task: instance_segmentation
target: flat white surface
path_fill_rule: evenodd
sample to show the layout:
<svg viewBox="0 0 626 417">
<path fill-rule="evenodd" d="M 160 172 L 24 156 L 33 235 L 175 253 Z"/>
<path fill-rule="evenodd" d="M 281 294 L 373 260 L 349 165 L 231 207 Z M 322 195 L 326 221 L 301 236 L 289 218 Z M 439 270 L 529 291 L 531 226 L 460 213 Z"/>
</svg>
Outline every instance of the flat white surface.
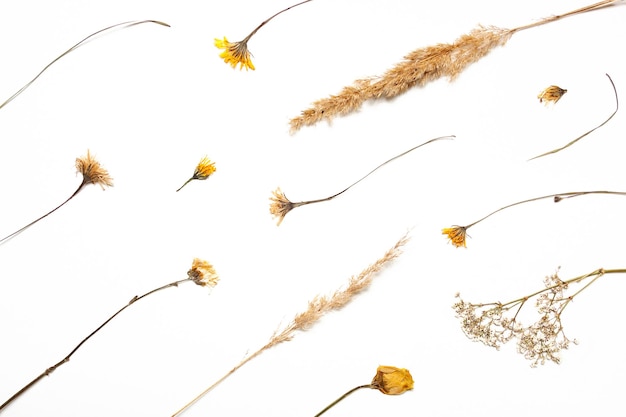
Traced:
<svg viewBox="0 0 626 417">
<path fill-rule="evenodd" d="M 626 268 L 624 245 L 626 197 L 587 196 L 556 204 L 546 200 L 506 210 L 471 229 L 467 249 L 454 249 L 440 233 L 444 226 L 468 224 L 499 207 L 526 198 L 568 191 L 605 189 L 624 191 L 624 115 L 621 109 L 610 123 L 561 153 L 530 162 L 526 159 L 564 144 L 605 120 L 616 106 L 607 72 L 623 97 L 626 90 L 624 51 L 626 6 L 622 4 L 519 33 L 450 83 L 444 79 L 389 101 L 366 104 L 360 112 L 289 135 L 287 122 L 316 100 L 337 92 L 357 79 L 382 73 L 412 50 L 440 42 L 450 42 L 480 24 L 513 27 L 586 5 L 584 1 L 330 1 L 318 0 L 284 13 L 260 30 L 249 43 L 257 71 L 233 70 L 220 60 L 212 38 L 238 40 L 291 1 L 73 1 L 13 1 L 0 5 L 0 99 L 7 98 L 68 47 L 96 30 L 128 20 L 155 19 L 169 23 L 171 28 L 145 24 L 97 38 L 56 63 L 29 89 L 0 111 L 0 235 L 7 235 L 65 200 L 80 183 L 73 161 L 90 149 L 114 178 L 115 186 L 103 192 L 92 185 L 55 213 L 0 247 L 0 402 L 64 356 L 85 336 L 134 296 L 185 277 L 194 256 L 213 262 L 222 280 L 211 293 L 190 283 L 160 292 L 133 305 L 92 338 L 68 362 L 1 413 L 7 416 L 169 416 L 265 342 L 276 328 L 289 322 L 315 295 L 331 293 L 389 249 L 408 230 L 412 238 L 403 255 L 376 278 L 370 289 L 341 311 L 324 317 L 314 328 L 254 359 L 187 411 L 188 416 L 312 416 L 347 389 L 369 382 L 380 364 L 409 368 L 415 378 L 415 390 L 394 398 L 370 390 L 355 393 L 326 415 L 508 416 L 553 415 L 622 415 L 625 367 L 622 322 L 626 276 L 606 276 L 580 295 L 562 317 L 567 335 L 581 342 L 562 354 L 562 364 L 531 369 L 512 343 L 496 351 L 466 339 L 451 308 L 456 291 L 472 302 L 506 301 L 542 288 L 543 277 L 560 268 L 564 279 L 600 268 Z M 297 208 L 277 227 L 268 212 L 270 192 L 279 186 L 293 202 L 324 197 L 339 191 L 387 159 L 429 139 L 453 133 L 457 139 L 434 143 L 398 159 L 333 201 Z M 176 194 L 204 154 L 216 162 L 217 171 L 208 181 L 194 181 Z M 558 104 L 545 108 L 535 96 L 552 83 L 569 90 Z"/>
</svg>

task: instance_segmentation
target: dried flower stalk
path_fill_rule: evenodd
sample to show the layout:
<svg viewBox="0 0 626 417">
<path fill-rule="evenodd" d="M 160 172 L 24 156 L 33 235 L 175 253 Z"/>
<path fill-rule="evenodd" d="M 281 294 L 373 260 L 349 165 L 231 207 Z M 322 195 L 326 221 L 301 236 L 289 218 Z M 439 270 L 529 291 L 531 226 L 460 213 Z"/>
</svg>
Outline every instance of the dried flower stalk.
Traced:
<svg viewBox="0 0 626 417">
<path fill-rule="evenodd" d="M 334 117 L 346 115 L 359 109 L 368 100 L 389 99 L 402 94 L 412 87 L 421 87 L 444 76 L 453 80 L 470 65 L 481 59 L 496 47 L 505 45 L 512 35 L 520 31 L 552 22 L 565 17 L 605 7 L 620 1 L 618 0 L 606 0 L 559 15 L 552 16 L 531 24 L 511 29 L 505 29 L 492 26 L 481 26 L 463 35 L 451 44 L 439 44 L 419 49 L 405 56 L 403 60 L 381 76 L 358 80 L 351 86 L 346 87 L 338 94 L 314 102 L 311 108 L 302 111 L 301 115 L 290 119 L 290 133 L 295 133 L 303 127 L 313 125 L 322 120 L 331 121 Z"/>
<path fill-rule="evenodd" d="M 378 366 L 376 374 L 370 384 L 360 385 L 350 390 L 334 401 L 313 417 L 318 417 L 322 415 L 331 408 L 357 390 L 365 388 L 376 389 L 387 395 L 399 395 L 414 388 L 414 382 L 412 376 L 408 370 L 403 368 L 398 368 L 390 366 Z"/>
<path fill-rule="evenodd" d="M 251 59 L 251 54 L 247 46 L 248 41 L 266 24 L 274 18 L 283 13 L 300 5 L 310 2 L 311 0 L 306 0 L 286 8 L 273 15 L 264 21 L 258 26 L 248 35 L 241 41 L 235 42 L 229 42 L 225 36 L 223 39 L 215 38 L 214 40 L 214 44 L 218 49 L 222 49 L 223 51 L 220 55 L 224 62 L 231 65 L 232 69 L 239 65 L 241 71 L 243 68 L 255 70 L 254 66 Z"/>
<path fill-rule="evenodd" d="M 549 361 L 559 364 L 561 351 L 568 348 L 571 343 L 577 344 L 576 340 L 570 340 L 564 333 L 562 321 L 562 313 L 575 297 L 605 274 L 626 273 L 626 269 L 605 269 L 601 268 L 586 274 L 564 281 L 558 277 L 558 272 L 544 279 L 545 288 L 505 303 L 497 302 L 476 304 L 463 301 L 457 293 L 459 300 L 452 306 L 460 320 L 463 332 L 472 340 L 497 349 L 512 339 L 517 339 L 517 351 L 532 362 L 530 366 L 542 365 Z M 535 299 L 535 305 L 539 318 L 534 324 L 526 327 L 519 322 L 518 315 L 522 309 L 531 299 Z M 583 287 L 568 294 L 570 284 L 577 284 L 586 282 Z"/>
<path fill-rule="evenodd" d="M 0 105 L 0 109 L 2 108 L 12 101 L 34 83 L 45 71 L 62 58 L 72 52 L 99 35 L 103 35 L 116 29 L 122 29 L 146 23 L 153 23 L 164 26 L 169 27 L 171 26 L 166 23 L 154 20 L 143 20 L 141 21 L 130 21 L 117 24 L 107 27 L 91 34 L 83 39 L 61 54 L 42 69 L 37 75 L 1 104 Z"/>
<path fill-rule="evenodd" d="M 614 83 L 609 74 L 605 74 L 608 78 L 612 86 L 615 96 L 616 105 L 615 109 L 611 115 L 602 123 L 594 128 L 581 135 L 563 146 L 544 153 L 534 157 L 528 160 L 533 160 L 541 157 L 556 153 L 567 148 L 593 132 L 603 126 L 611 120 L 617 112 L 619 108 L 619 102 L 616 88 Z M 558 98 L 553 101 L 555 102 L 558 101 Z M 561 90 L 566 92 L 568 90 Z"/>
<path fill-rule="evenodd" d="M 446 139 L 452 139 L 456 137 L 453 135 L 448 135 L 429 140 L 389 159 L 376 167 L 367 174 L 341 191 L 328 197 L 319 199 L 297 202 L 291 202 L 282 191 L 279 186 L 272 194 L 271 201 L 269 210 L 271 215 L 275 218 L 277 218 L 277 225 L 280 225 L 287 214 L 292 210 L 298 207 L 310 204 L 329 201 L 342 194 L 368 177 L 380 168 L 393 161 L 423 146 L 436 141 Z"/>
<path fill-rule="evenodd" d="M 211 161 L 206 155 L 198 164 L 193 174 L 180 188 L 175 191 L 179 191 L 190 182 L 193 180 L 205 180 L 211 176 L 216 170 L 215 163 Z"/>
<path fill-rule="evenodd" d="M 479 223 L 497 213 L 506 209 L 519 205 L 544 199 L 553 199 L 554 202 L 557 203 L 565 199 L 586 195 L 596 194 L 613 195 L 618 195 L 622 196 L 626 195 L 626 192 L 597 190 L 598 191 L 585 191 L 569 192 L 547 195 L 519 201 L 505 206 L 493 211 L 485 216 L 476 221 L 465 226 L 460 226 L 456 225 L 451 227 L 442 229 L 442 234 L 446 235 L 450 242 L 452 244 L 456 247 L 466 247 L 466 242 L 467 230 L 471 227 Z"/>
<path fill-rule="evenodd" d="M 368 288 L 376 275 L 385 265 L 400 256 L 402 247 L 408 242 L 409 238 L 406 234 L 380 258 L 363 270 L 356 276 L 352 276 L 349 280 L 346 288 L 337 290 L 330 296 L 315 296 L 308 304 L 307 310 L 296 315 L 288 325 L 281 330 L 276 330 L 267 343 L 255 352 L 244 359 L 228 372 L 176 412 L 171 417 L 177 417 L 244 365 L 267 350 L 280 344 L 291 340 L 298 332 L 306 331 L 315 325 L 325 314 L 342 309 L 353 299 Z"/>
<path fill-rule="evenodd" d="M 72 195 L 62 203 L 52 210 L 16 231 L 0 239 L 0 244 L 10 239 L 51 214 L 63 206 L 76 196 L 84 187 L 90 184 L 98 184 L 103 190 L 107 187 L 113 187 L 113 181 L 107 170 L 103 168 L 99 162 L 94 158 L 93 158 L 88 149 L 86 156 L 78 158 L 77 157 L 75 165 L 78 173 L 82 173 L 83 179 L 80 185 Z"/>
<path fill-rule="evenodd" d="M 69 354 L 55 364 L 48 368 L 18 391 L 0 406 L 0 411 L 2 410 L 27 391 L 43 378 L 50 375 L 58 368 L 69 361 L 79 348 L 111 321 L 126 309 L 138 301 L 152 294 L 171 287 L 178 287 L 178 285 L 187 282 L 193 282 L 200 286 L 212 288 L 217 285 L 219 278 L 212 265 L 201 259 L 195 258 L 192 263 L 192 267 L 188 272 L 188 277 L 184 279 L 176 281 L 170 283 L 152 290 L 140 296 L 134 296 L 130 301 L 111 316 L 74 347 Z"/>
</svg>

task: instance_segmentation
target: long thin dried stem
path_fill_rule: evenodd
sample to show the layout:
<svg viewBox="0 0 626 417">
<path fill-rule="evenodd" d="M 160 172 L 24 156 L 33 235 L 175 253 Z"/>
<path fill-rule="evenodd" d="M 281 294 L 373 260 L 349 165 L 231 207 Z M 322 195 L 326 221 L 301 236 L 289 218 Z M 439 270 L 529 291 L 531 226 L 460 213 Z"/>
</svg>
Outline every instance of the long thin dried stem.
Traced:
<svg viewBox="0 0 626 417">
<path fill-rule="evenodd" d="M 134 304 L 136 302 L 150 295 L 167 288 L 176 287 L 180 284 L 189 281 L 193 281 L 191 277 L 185 279 L 176 281 L 152 290 L 140 296 L 134 296 L 130 301 L 111 316 L 82 340 L 62 359 L 42 372 L 42 373 L 27 384 L 13 395 L 0 406 L 0 412 L 10 404 L 31 388 L 42 379 L 47 376 L 48 376 L 58 368 L 69 361 L 76 351 L 92 337 L 117 316 L 127 308 Z"/>
<path fill-rule="evenodd" d="M 276 331 L 265 345 L 247 357 L 176 412 L 171 417 L 175 417 L 180 415 L 226 379 L 244 365 L 265 351 L 277 345 L 291 340 L 297 332 L 307 330 L 314 326 L 323 316 L 332 311 L 340 310 L 345 306 L 356 296 L 368 288 L 376 275 L 383 267 L 401 254 L 401 248 L 408 242 L 409 238 L 406 234 L 380 258 L 356 276 L 351 277 L 346 288 L 335 291 L 330 297 L 322 296 L 317 296 L 309 302 L 307 310 L 296 315 L 288 325 L 281 331 Z"/>
<path fill-rule="evenodd" d="M 45 71 L 62 58 L 88 42 L 94 39 L 99 35 L 102 35 L 115 29 L 121 29 L 145 23 L 153 23 L 164 26 L 171 27 L 166 23 L 154 20 L 143 20 L 141 21 L 129 21 L 110 26 L 93 33 L 83 39 L 74 45 L 57 57 L 43 68 L 37 75 L 1 104 L 0 105 L 0 109 L 1 109 L 17 97 L 35 82 Z"/>
</svg>

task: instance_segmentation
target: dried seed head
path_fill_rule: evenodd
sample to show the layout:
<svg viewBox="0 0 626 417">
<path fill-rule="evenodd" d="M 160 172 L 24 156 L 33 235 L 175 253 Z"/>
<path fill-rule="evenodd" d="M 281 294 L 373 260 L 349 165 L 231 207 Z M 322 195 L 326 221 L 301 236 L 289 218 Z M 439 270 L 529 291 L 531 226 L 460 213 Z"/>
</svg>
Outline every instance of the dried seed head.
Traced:
<svg viewBox="0 0 626 417">
<path fill-rule="evenodd" d="M 554 85 L 551 85 L 538 94 L 538 98 L 540 102 L 544 102 L 545 105 L 552 103 L 556 104 L 560 99 L 567 91 L 567 90 Z"/>
<path fill-rule="evenodd" d="M 446 235 L 452 244 L 456 247 L 466 247 L 466 227 L 458 226 L 452 226 L 454 227 L 446 228 L 442 229 L 442 234 Z"/>
<path fill-rule="evenodd" d="M 186 185 L 193 180 L 205 180 L 211 176 L 216 170 L 215 163 L 211 161 L 206 155 L 198 164 L 194 171 L 193 176 L 186 181 L 177 191 L 179 191 Z"/>
<path fill-rule="evenodd" d="M 214 41 L 215 46 L 223 51 L 220 55 L 224 62 L 230 64 L 234 69 L 239 63 L 241 71 L 243 68 L 255 70 L 255 68 L 251 60 L 251 55 L 247 47 L 247 40 L 233 43 L 229 42 L 225 36 L 223 40 L 215 38 Z"/>
<path fill-rule="evenodd" d="M 194 281 L 197 285 L 204 286 L 215 287 L 219 280 L 217 273 L 214 269 L 212 265 L 208 262 L 198 258 L 194 258 L 192 265 L 192 268 L 188 271 L 188 275 L 190 279 Z"/>
<path fill-rule="evenodd" d="M 295 204 L 289 200 L 281 190 L 279 186 L 275 191 L 272 192 L 273 196 L 269 198 L 271 202 L 270 207 L 270 212 L 273 217 L 278 218 L 277 225 L 280 225 L 287 213 L 292 210 L 295 206 Z"/>
<path fill-rule="evenodd" d="M 88 149 L 86 156 L 77 158 L 75 164 L 77 171 L 81 173 L 83 177 L 83 184 L 99 184 L 104 191 L 105 186 L 109 187 L 113 186 L 113 180 L 110 176 L 107 170 L 102 167 L 98 161 L 93 158 Z"/>
<path fill-rule="evenodd" d="M 389 395 L 398 395 L 403 393 L 408 390 L 412 390 L 414 386 L 414 382 L 410 372 L 406 369 L 387 366 L 378 366 L 376 374 L 371 383 L 372 387 L 379 390 L 384 394 Z"/>
</svg>

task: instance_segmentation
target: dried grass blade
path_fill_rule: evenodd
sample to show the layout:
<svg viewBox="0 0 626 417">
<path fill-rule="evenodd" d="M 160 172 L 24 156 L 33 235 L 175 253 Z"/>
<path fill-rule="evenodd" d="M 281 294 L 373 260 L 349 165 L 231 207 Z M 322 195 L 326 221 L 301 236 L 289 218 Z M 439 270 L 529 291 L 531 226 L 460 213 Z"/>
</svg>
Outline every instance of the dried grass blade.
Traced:
<svg viewBox="0 0 626 417">
<path fill-rule="evenodd" d="M 559 152 L 569 147 L 593 132 L 603 126 L 611 120 L 617 112 L 619 108 L 619 103 L 617 91 L 614 83 L 609 74 L 605 74 L 608 78 L 613 88 L 615 96 L 616 106 L 614 111 L 604 122 L 599 125 L 576 138 L 565 145 L 534 157 L 529 159 L 529 161 L 545 156 Z"/>
<path fill-rule="evenodd" d="M 12 101 L 34 83 L 45 71 L 62 58 L 98 36 L 115 29 L 122 29 L 145 23 L 153 23 L 168 27 L 171 25 L 160 21 L 152 20 L 143 20 L 141 21 L 129 21 L 110 26 L 93 33 L 80 41 L 68 49 L 48 64 L 32 79 L 6 100 L 0 105 L 0 110 L 2 108 Z"/>
</svg>

